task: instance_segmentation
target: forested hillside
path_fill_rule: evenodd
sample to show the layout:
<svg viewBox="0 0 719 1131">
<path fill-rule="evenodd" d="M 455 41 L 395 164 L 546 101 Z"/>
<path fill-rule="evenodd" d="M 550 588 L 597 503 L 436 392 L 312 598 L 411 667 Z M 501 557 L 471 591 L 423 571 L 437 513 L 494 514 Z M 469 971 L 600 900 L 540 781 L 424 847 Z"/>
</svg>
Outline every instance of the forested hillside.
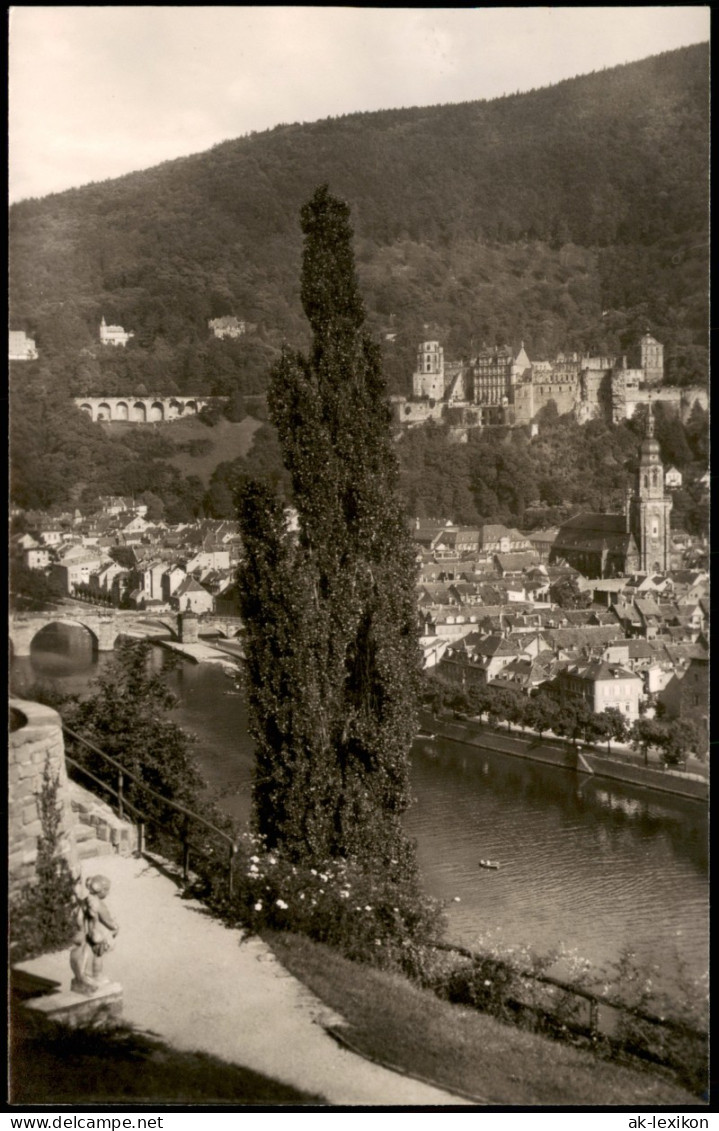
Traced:
<svg viewBox="0 0 719 1131">
<path fill-rule="evenodd" d="M 107 182 L 15 205 L 11 210 L 11 325 L 31 332 L 56 382 L 69 391 L 136 392 L 138 382 L 160 392 L 256 392 L 262 386 L 267 364 L 284 338 L 298 345 L 305 332 L 297 285 L 300 249 L 297 210 L 323 180 L 352 205 L 360 280 L 372 324 L 398 332 L 386 362 L 392 388 L 406 387 L 416 344 L 428 323 L 450 356 L 467 355 L 474 344 L 524 340 L 531 358 L 568 348 L 625 349 L 647 324 L 665 344 L 669 375 L 687 384 L 706 375 L 708 134 L 708 50 L 702 44 L 527 93 L 485 102 L 358 114 L 307 125 L 288 125 L 217 146 L 211 151 Z M 257 333 L 234 343 L 209 341 L 207 319 L 230 312 L 257 324 Z M 100 352 L 96 332 L 102 315 L 136 333 L 127 351 Z"/>
<path fill-rule="evenodd" d="M 357 114 L 306 125 L 285 125 L 123 178 L 17 204 L 10 209 L 10 324 L 36 339 L 40 360 L 11 363 L 12 495 L 23 506 L 45 506 L 103 493 L 156 492 L 171 516 L 228 510 L 233 476 L 246 469 L 281 477 L 272 431 L 259 429 L 252 449 L 238 461 L 224 460 L 208 483 L 186 472 L 170 426 L 146 436 L 141 428 L 109 436 L 68 404 L 68 395 L 183 393 L 226 395 L 229 420 L 255 413 L 283 341 L 302 348 L 308 333 L 299 302 L 300 208 L 322 181 L 351 204 L 357 263 L 370 326 L 382 342 L 389 391 L 408 392 L 417 343 L 429 334 L 442 340 L 447 358 L 465 356 L 485 344 L 524 342 L 531 359 L 552 356 L 559 350 L 626 351 L 647 327 L 664 343 L 667 380 L 684 385 L 706 382 L 708 317 L 708 49 L 700 45 L 491 102 Z M 579 506 L 617 502 L 634 440 L 626 426 L 591 439 L 598 463 L 588 484 L 581 428 L 548 420 L 541 437 L 561 436 L 551 453 L 518 431 L 513 437 L 477 436 L 460 449 L 439 429 L 412 433 L 398 446 L 410 510 L 456 518 L 521 521 L 530 502 Z M 673 462 L 699 472 L 706 419 L 694 419 L 692 435 L 679 425 L 682 450 Z M 241 339 L 213 339 L 207 320 L 229 313 L 254 325 Z M 101 317 L 135 333 L 125 349 L 99 345 Z M 702 526 L 698 493 L 678 509 L 692 526 Z"/>
</svg>

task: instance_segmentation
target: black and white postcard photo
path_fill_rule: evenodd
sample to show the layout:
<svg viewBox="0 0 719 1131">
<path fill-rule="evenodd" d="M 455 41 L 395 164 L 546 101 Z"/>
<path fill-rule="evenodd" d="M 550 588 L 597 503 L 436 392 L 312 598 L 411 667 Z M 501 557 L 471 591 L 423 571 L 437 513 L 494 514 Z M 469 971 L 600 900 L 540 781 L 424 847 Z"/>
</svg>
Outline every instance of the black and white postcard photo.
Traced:
<svg viewBox="0 0 719 1131">
<path fill-rule="evenodd" d="M 709 6 L 542 7 L 18 6 L 9 7 L 9 467 L 8 1054 L 4 1130 L 261 1131 L 279 1114 L 392 1116 L 404 1131 L 440 1131 L 448 1115 L 475 1113 L 485 1131 L 577 1131 L 710 1127 L 709 1016 Z"/>
</svg>

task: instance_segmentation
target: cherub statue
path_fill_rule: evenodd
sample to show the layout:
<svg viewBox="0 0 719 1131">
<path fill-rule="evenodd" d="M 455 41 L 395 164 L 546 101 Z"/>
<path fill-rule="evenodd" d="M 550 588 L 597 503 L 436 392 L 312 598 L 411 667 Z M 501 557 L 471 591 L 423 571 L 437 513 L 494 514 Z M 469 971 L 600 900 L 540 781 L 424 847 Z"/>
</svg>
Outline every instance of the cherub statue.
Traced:
<svg viewBox="0 0 719 1131">
<path fill-rule="evenodd" d="M 89 894 L 80 900 L 79 926 L 70 955 L 70 962 L 74 977 L 70 987 L 75 992 L 90 995 L 109 979 L 102 977 L 103 955 L 113 947 L 119 928 L 105 900 L 110 888 L 110 881 L 103 874 L 87 878 L 86 885 Z"/>
</svg>

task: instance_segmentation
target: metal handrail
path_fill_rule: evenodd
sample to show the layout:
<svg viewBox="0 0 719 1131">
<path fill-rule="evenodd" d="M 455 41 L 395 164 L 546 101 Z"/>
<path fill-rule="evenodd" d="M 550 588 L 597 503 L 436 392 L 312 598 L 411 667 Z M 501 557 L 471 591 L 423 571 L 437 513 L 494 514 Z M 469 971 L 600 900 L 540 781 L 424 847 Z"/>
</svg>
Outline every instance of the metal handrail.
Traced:
<svg viewBox="0 0 719 1131">
<path fill-rule="evenodd" d="M 144 821 L 152 820 L 181 843 L 183 851 L 183 875 L 186 881 L 189 873 L 189 842 L 188 831 L 190 821 L 195 821 L 223 840 L 229 849 L 228 874 L 228 883 L 230 898 L 234 888 L 234 860 L 237 850 L 237 845 L 231 836 L 200 815 L 179 803 L 164 797 L 143 782 L 141 778 L 93 743 L 63 724 L 62 730 L 65 735 L 84 746 L 114 768 L 118 775 L 118 788 L 114 789 L 66 753 L 66 760 L 116 798 L 119 816 L 123 818 L 125 809 L 132 810 L 138 819 L 138 833 L 139 851 L 142 852 L 142 830 Z M 167 823 L 154 817 L 150 817 L 124 796 L 124 785 L 126 777 L 135 782 L 151 797 L 184 816 L 182 835 L 170 828 Z"/>
</svg>

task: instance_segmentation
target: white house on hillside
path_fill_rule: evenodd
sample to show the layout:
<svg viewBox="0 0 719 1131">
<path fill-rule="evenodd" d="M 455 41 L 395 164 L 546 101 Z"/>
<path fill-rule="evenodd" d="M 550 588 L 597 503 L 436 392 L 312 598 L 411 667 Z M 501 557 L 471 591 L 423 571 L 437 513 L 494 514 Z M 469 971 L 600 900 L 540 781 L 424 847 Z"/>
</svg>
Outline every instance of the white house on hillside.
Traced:
<svg viewBox="0 0 719 1131">
<path fill-rule="evenodd" d="M 15 331 L 9 330 L 9 361 L 28 360 L 34 360 L 38 358 L 38 350 L 37 352 L 35 341 L 27 336 L 24 331 Z"/>
<path fill-rule="evenodd" d="M 678 469 L 671 465 L 665 472 L 665 487 L 672 489 L 679 488 L 682 486 L 683 479 L 682 474 Z"/>
<path fill-rule="evenodd" d="M 103 316 L 100 327 L 99 335 L 101 343 L 116 346 L 125 346 L 130 338 L 134 337 L 134 333 L 125 331 L 123 327 L 118 325 L 107 325 Z"/>
</svg>

